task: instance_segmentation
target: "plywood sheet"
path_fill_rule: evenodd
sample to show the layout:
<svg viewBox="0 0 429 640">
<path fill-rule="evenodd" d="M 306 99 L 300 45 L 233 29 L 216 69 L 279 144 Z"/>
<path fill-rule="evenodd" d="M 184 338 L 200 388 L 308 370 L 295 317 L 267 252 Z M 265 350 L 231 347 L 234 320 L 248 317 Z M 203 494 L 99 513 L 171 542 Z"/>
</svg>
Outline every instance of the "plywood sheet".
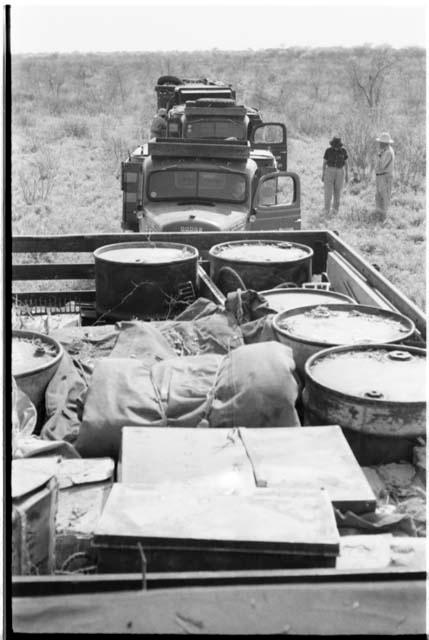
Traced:
<svg viewBox="0 0 429 640">
<path fill-rule="evenodd" d="M 332 506 L 322 490 L 299 491 L 283 489 L 279 491 L 254 489 L 253 493 L 227 495 L 208 492 L 204 489 L 172 488 L 165 489 L 117 483 L 113 487 L 95 531 L 95 542 L 102 544 L 124 544 L 139 541 L 146 547 L 165 547 L 255 550 L 266 552 L 304 552 L 321 555 L 337 555 L 339 550 L 339 537 Z"/>
<path fill-rule="evenodd" d="M 122 429 L 122 447 L 120 461 L 120 481 L 128 483 L 142 483 L 158 485 L 181 484 L 192 487 L 204 487 L 227 493 L 238 490 L 253 490 L 255 486 L 252 468 L 237 430 L 229 429 L 202 429 L 126 427 Z"/>
<path fill-rule="evenodd" d="M 335 507 L 344 510 L 351 510 L 357 513 L 373 511 L 376 505 L 376 500 L 372 490 L 362 470 L 359 466 L 339 426 L 314 426 L 306 427 L 250 429 L 240 428 L 240 435 L 252 464 L 257 485 L 261 487 L 284 487 L 285 489 L 299 491 L 307 487 L 321 487 L 325 489 Z"/>
</svg>

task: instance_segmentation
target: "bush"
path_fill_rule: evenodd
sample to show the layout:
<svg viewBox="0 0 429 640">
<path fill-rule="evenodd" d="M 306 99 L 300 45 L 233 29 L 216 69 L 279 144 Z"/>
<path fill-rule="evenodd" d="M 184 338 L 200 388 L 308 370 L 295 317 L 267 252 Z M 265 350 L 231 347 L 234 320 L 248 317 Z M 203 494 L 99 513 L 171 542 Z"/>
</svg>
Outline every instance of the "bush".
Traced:
<svg viewBox="0 0 429 640">
<path fill-rule="evenodd" d="M 65 133 L 68 137 L 83 138 L 90 137 L 90 131 L 89 127 L 87 123 L 83 118 L 74 117 L 72 118 L 68 118 L 64 121 L 63 125 L 63 129 Z"/>
<path fill-rule="evenodd" d="M 25 203 L 29 205 L 35 203 L 38 199 L 46 200 L 52 191 L 55 179 L 58 172 L 58 163 L 56 157 L 48 147 L 36 153 L 34 159 L 28 165 L 25 171 L 23 168 L 19 173 L 19 182 Z"/>
<path fill-rule="evenodd" d="M 341 123 L 341 133 L 344 145 L 348 151 L 350 172 L 354 179 L 359 182 L 369 176 L 373 168 L 375 148 L 373 124 L 367 116 L 356 111 L 346 116 Z"/>
<path fill-rule="evenodd" d="M 396 134 L 395 146 L 396 156 L 396 175 L 401 184 L 414 187 L 419 185 L 426 172 L 426 146 L 423 132 L 413 129 L 408 128 L 403 131 Z"/>
</svg>

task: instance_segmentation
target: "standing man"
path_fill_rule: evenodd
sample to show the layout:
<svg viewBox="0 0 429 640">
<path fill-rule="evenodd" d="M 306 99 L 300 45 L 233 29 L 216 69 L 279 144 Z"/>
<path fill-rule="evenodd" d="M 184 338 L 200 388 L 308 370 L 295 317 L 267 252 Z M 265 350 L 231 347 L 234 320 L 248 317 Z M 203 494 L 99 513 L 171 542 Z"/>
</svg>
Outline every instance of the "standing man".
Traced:
<svg viewBox="0 0 429 640">
<path fill-rule="evenodd" d="M 151 125 L 150 134 L 150 139 L 161 137 L 165 137 L 166 135 L 167 121 L 166 123 L 167 117 L 167 110 L 164 108 L 160 108 L 157 113 L 154 117 Z"/>
<path fill-rule="evenodd" d="M 376 177 L 376 206 L 375 213 L 380 222 L 385 221 L 391 197 L 392 186 L 395 156 L 393 148 L 391 146 L 393 143 L 389 133 L 383 132 L 376 140 L 378 143 L 378 152 L 375 169 Z"/>
<path fill-rule="evenodd" d="M 348 183 L 348 155 L 346 149 L 344 148 L 340 137 L 334 136 L 329 143 L 330 147 L 326 149 L 323 159 L 322 171 L 322 175 L 321 179 L 324 184 L 325 208 L 325 216 L 328 217 L 330 213 L 331 202 L 333 197 L 333 213 L 338 214 L 340 202 L 340 198 L 344 183 Z"/>
</svg>

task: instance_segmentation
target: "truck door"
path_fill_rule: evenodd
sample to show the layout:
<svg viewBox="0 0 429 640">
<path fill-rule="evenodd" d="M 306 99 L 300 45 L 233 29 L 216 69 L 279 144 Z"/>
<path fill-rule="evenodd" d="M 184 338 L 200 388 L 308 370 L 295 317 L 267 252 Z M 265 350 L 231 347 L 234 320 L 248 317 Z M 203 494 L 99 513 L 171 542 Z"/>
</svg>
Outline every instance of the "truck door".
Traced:
<svg viewBox="0 0 429 640">
<path fill-rule="evenodd" d="M 277 172 L 262 176 L 257 187 L 253 200 L 252 211 L 245 229 L 254 230 L 301 229 L 300 182 L 299 177 L 296 173 L 288 172 Z"/>
<path fill-rule="evenodd" d="M 137 215 L 137 211 L 142 210 L 143 186 L 143 161 L 131 161 L 121 162 L 121 188 L 123 192 L 122 227 L 123 230 L 138 231 L 139 227 Z"/>
<path fill-rule="evenodd" d="M 251 147 L 254 149 L 265 149 L 271 151 L 277 161 L 278 169 L 282 171 L 287 171 L 287 132 L 285 124 L 274 122 L 270 122 L 254 126 L 250 138 Z"/>
</svg>

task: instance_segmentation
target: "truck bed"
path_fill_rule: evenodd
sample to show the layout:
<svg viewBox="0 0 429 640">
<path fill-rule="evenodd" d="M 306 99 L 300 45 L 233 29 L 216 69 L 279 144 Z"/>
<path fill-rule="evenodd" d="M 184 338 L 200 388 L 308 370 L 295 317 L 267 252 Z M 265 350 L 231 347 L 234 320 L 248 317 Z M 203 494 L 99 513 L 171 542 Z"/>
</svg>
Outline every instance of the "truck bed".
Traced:
<svg viewBox="0 0 429 640">
<path fill-rule="evenodd" d="M 67 575 L 13 577 L 12 591 L 13 627 L 16 632 L 36 632 L 191 633 L 282 633 L 335 635 L 340 634 L 424 634 L 425 630 L 426 577 L 424 555 L 424 539 L 414 539 L 416 543 L 416 563 L 410 566 L 390 566 L 383 569 L 316 569 L 213 572 L 147 574 L 143 564 L 141 574 Z M 41 313 L 47 309 L 61 311 L 72 300 L 76 312 L 94 303 L 94 263 L 91 254 L 98 247 L 116 242 L 158 240 L 190 244 L 198 248 L 202 259 L 199 269 L 199 294 L 222 305 L 225 298 L 207 274 L 207 253 L 214 244 L 233 240 L 262 239 L 296 242 L 310 246 L 314 250 L 313 269 L 314 283 L 351 296 L 359 303 L 395 310 L 411 318 L 417 327 L 411 343 L 424 348 L 426 335 L 426 315 L 375 268 L 332 232 L 327 230 L 174 234 L 102 234 L 55 236 L 26 236 L 13 238 L 12 288 L 15 301 Z M 55 254 L 55 258 L 45 262 L 42 254 Z M 20 254 L 26 254 L 24 263 Z"/>
</svg>

